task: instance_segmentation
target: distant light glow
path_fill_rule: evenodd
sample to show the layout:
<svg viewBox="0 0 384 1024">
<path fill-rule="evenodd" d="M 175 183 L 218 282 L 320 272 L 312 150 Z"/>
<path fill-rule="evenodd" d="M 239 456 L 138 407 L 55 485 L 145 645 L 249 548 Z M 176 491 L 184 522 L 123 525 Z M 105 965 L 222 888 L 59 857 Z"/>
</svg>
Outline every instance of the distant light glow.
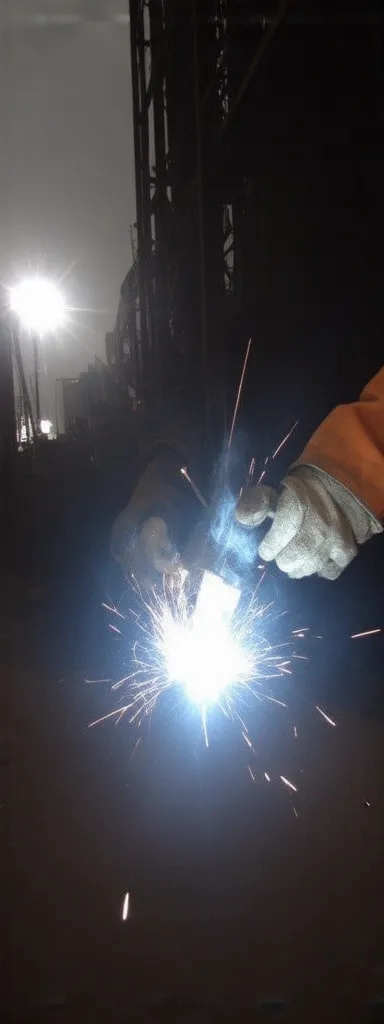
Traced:
<svg viewBox="0 0 384 1024">
<path fill-rule="evenodd" d="M 40 423 L 41 434 L 48 435 L 52 432 L 53 426 L 52 422 L 48 419 L 42 419 Z"/>
<path fill-rule="evenodd" d="M 34 333 L 42 337 L 46 334 L 59 328 L 65 321 L 66 309 L 64 297 L 53 281 L 36 276 L 24 280 L 10 289 L 10 308 L 18 317 L 22 327 L 30 333 Z"/>
</svg>

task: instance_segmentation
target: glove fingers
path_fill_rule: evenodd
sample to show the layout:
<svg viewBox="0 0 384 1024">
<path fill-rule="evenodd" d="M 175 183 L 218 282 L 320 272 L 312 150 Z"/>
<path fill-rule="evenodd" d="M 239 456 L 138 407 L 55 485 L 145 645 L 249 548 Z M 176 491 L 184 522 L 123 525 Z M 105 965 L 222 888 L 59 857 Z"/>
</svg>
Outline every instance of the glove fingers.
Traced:
<svg viewBox="0 0 384 1024">
<path fill-rule="evenodd" d="M 340 567 L 334 561 L 328 561 L 318 572 L 318 576 L 323 579 L 327 580 L 332 581 L 336 579 L 342 574 L 344 567 Z"/>
<path fill-rule="evenodd" d="M 343 548 L 336 545 L 329 551 L 327 545 L 327 538 L 325 534 L 320 544 L 315 544 L 310 531 L 302 530 L 298 538 L 291 542 L 276 558 L 276 563 L 278 567 L 292 578 L 302 578 L 314 574 L 327 579 L 336 579 L 357 554 L 357 548 L 352 533 L 345 539 Z"/>
<path fill-rule="evenodd" d="M 264 485 L 259 486 L 246 489 L 243 491 L 236 508 L 235 516 L 242 525 L 249 527 L 256 527 L 262 524 L 275 507 L 276 503 L 276 494 L 272 487 Z"/>
<path fill-rule="evenodd" d="M 170 575 L 178 571 L 177 555 L 175 551 L 175 554 L 173 558 L 169 558 L 164 554 L 155 555 L 153 559 L 153 566 L 156 571 L 162 575 Z"/>
<path fill-rule="evenodd" d="M 161 575 L 168 575 L 174 573 L 177 567 L 177 551 L 169 536 L 167 525 L 161 518 L 156 517 L 152 517 L 143 524 L 138 540 L 138 548 L 141 554 L 143 561 L 150 572 L 154 570 Z"/>
<path fill-rule="evenodd" d="M 336 579 L 340 576 L 343 571 L 357 555 L 358 549 L 352 537 L 347 549 L 334 548 L 331 552 L 331 557 L 318 572 L 318 575 L 322 578 L 331 580 Z"/>
<path fill-rule="evenodd" d="M 339 493 L 334 497 L 331 490 L 314 469 L 304 467 L 286 478 L 277 506 L 273 523 L 259 547 L 259 555 L 266 562 L 275 560 L 279 569 L 291 577 L 297 579 L 316 574 L 326 579 L 336 579 L 357 554 L 357 544 L 349 513 L 349 506 Z M 238 518 L 249 525 L 258 525 L 268 515 L 270 500 L 267 488 L 257 488 L 246 492 L 239 507 Z"/>
<path fill-rule="evenodd" d="M 293 489 L 285 487 L 279 499 L 273 523 L 259 547 L 259 555 L 263 561 L 268 561 L 277 560 L 283 550 L 284 552 L 297 535 L 302 525 L 305 513 L 302 504 Z M 289 568 L 283 568 L 286 573 Z"/>
<path fill-rule="evenodd" d="M 329 580 L 337 579 L 343 571 L 342 567 L 338 566 L 330 560 L 320 568 L 318 563 L 306 561 L 306 564 L 299 564 L 289 572 L 285 571 L 289 578 L 294 579 L 302 579 L 316 575 L 321 578 Z"/>
</svg>

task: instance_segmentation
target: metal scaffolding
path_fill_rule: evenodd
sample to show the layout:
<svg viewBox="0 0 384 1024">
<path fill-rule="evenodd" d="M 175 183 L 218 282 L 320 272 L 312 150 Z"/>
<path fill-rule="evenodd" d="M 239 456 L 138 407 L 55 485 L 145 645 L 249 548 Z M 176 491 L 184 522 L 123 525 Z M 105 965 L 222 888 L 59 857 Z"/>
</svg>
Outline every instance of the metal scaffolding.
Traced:
<svg viewBox="0 0 384 1024">
<path fill-rule="evenodd" d="M 131 0 L 130 6 L 138 249 L 138 283 L 143 398 L 152 405 L 158 396 L 174 396 L 187 380 L 193 389 L 209 436 L 215 396 L 222 400 L 220 363 L 217 359 L 217 339 L 225 322 L 225 304 L 233 288 L 233 230 L 231 205 L 220 186 L 212 188 L 216 171 L 210 160 L 212 143 L 228 110 L 228 86 L 224 44 L 225 24 L 223 0 L 206 4 L 190 0 L 180 5 L 161 0 Z"/>
<path fill-rule="evenodd" d="M 138 387 L 147 408 L 162 403 L 193 388 L 207 437 L 212 435 L 213 423 L 222 431 L 229 380 L 235 379 L 248 331 L 253 330 L 259 307 L 273 295 L 289 293 L 290 268 L 279 269 L 279 246 L 271 253 L 270 236 L 278 238 L 281 189 L 278 178 L 287 173 L 292 188 L 300 189 L 295 168 L 300 165 L 306 175 L 317 172 L 318 154 L 341 144 L 346 154 L 355 141 L 352 133 L 375 131 L 372 99 L 375 88 L 369 55 L 374 38 L 382 41 L 383 13 L 381 3 L 298 3 L 245 0 L 130 0 L 131 49 L 137 210 L 137 342 L 141 353 Z M 335 91 L 334 109 L 318 100 L 324 77 Z"/>
</svg>

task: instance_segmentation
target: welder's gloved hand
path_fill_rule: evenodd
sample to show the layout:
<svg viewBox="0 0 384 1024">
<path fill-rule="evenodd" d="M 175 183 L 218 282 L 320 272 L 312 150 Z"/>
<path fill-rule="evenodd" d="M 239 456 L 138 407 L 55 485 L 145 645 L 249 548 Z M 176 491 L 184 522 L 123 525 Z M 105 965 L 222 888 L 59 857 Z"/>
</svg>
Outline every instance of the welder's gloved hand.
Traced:
<svg viewBox="0 0 384 1024">
<path fill-rule="evenodd" d="M 148 589 L 160 581 L 160 577 L 164 575 L 170 575 L 178 571 L 179 560 L 176 548 L 169 535 L 167 524 L 162 518 L 153 516 L 146 519 L 142 525 L 131 534 L 126 545 L 116 557 L 125 575 L 133 578 L 141 588 Z"/>
<path fill-rule="evenodd" d="M 260 544 L 259 553 L 262 560 L 268 562 L 275 560 L 278 567 L 291 578 L 300 578 L 316 574 L 324 579 L 335 580 L 357 554 L 358 546 L 383 529 L 371 511 L 341 483 L 323 471 L 311 466 L 298 466 L 284 479 L 280 495 L 270 488 L 261 485 L 244 491 L 239 501 L 236 513 L 239 522 L 248 527 L 259 527 L 269 516 L 273 518 L 273 523 Z"/>
</svg>

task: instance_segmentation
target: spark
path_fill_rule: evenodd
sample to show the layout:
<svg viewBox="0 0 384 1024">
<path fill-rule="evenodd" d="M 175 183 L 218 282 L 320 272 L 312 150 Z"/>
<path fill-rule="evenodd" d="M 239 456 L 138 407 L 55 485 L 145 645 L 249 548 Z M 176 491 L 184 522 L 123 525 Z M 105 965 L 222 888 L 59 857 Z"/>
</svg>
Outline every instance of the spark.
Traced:
<svg viewBox="0 0 384 1024">
<path fill-rule="evenodd" d="M 295 737 L 296 739 L 298 734 L 297 732 L 297 728 L 295 724 L 293 727 L 294 738 Z"/>
<path fill-rule="evenodd" d="M 319 713 L 325 720 L 329 724 L 334 727 L 336 727 L 336 722 L 325 713 L 323 709 L 316 705 L 316 709 Z"/>
<path fill-rule="evenodd" d="M 142 736 L 139 736 L 135 742 L 130 758 L 131 762 L 132 761 L 136 753 L 136 751 L 138 747 L 142 741 Z"/>
<path fill-rule="evenodd" d="M 118 634 L 122 635 L 120 630 L 113 624 L 109 623 L 109 629 L 117 633 Z"/>
<path fill-rule="evenodd" d="M 248 470 L 244 485 L 240 487 L 239 495 L 238 496 L 238 501 L 243 494 L 244 487 L 248 488 L 251 486 L 253 479 L 256 463 L 255 457 L 252 457 Z"/>
<path fill-rule="evenodd" d="M 231 427 L 229 436 L 228 445 L 228 450 L 230 449 L 237 417 L 238 410 L 242 392 L 246 370 L 251 346 L 252 341 L 249 337 L 244 360 L 240 380 L 236 398 Z"/>
<path fill-rule="evenodd" d="M 201 505 L 206 509 L 209 507 L 204 497 L 194 481 L 190 475 L 186 466 L 185 466 L 180 469 L 181 475 L 187 480 Z"/>
<path fill-rule="evenodd" d="M 202 722 L 204 738 L 206 748 L 208 749 L 209 745 L 206 717 L 205 709 L 203 707 L 202 712 Z"/>
<path fill-rule="evenodd" d="M 111 682 L 112 681 L 108 678 L 103 678 L 93 679 L 85 678 L 84 682 L 89 685 L 94 684 L 106 684 Z"/>
<path fill-rule="evenodd" d="M 102 602 L 102 607 L 107 610 L 114 614 L 123 620 L 125 619 L 125 617 L 114 605 L 110 605 L 104 602 Z"/>
<path fill-rule="evenodd" d="M 265 770 L 264 772 L 264 776 L 267 782 L 271 783 L 271 779 L 269 775 Z"/>
<path fill-rule="evenodd" d="M 290 789 L 295 792 L 299 791 L 298 790 L 297 786 L 292 782 L 284 776 L 281 775 L 280 778 L 283 783 Z"/>
<path fill-rule="evenodd" d="M 249 748 L 253 753 L 255 753 L 254 748 L 250 740 L 247 735 L 243 732 L 242 734 L 245 742 Z"/>
<path fill-rule="evenodd" d="M 271 456 L 271 460 L 274 460 L 288 441 L 291 437 L 299 423 L 297 419 L 289 431 L 279 444 L 275 451 Z"/>
<path fill-rule="evenodd" d="M 247 768 L 251 778 L 254 783 L 255 781 L 255 776 L 250 766 L 251 765 L 247 765 Z"/>
<path fill-rule="evenodd" d="M 95 725 L 110 718 L 118 723 L 124 715 L 139 726 L 152 714 L 165 694 L 169 692 L 178 700 L 182 696 L 199 710 L 205 744 L 209 742 L 209 720 L 214 710 L 240 726 L 244 741 L 249 750 L 255 753 L 242 708 L 247 708 L 252 700 L 287 708 L 287 702 L 271 691 L 270 687 L 273 680 L 285 677 L 291 672 L 288 648 L 293 648 L 295 637 L 283 637 L 280 643 L 272 643 L 266 634 L 273 619 L 271 602 L 262 604 L 256 592 L 239 602 L 240 592 L 235 587 L 229 587 L 215 574 L 205 573 L 205 587 L 200 587 L 197 597 L 190 588 L 189 574 L 165 581 L 162 591 L 154 590 L 147 596 L 136 590 L 140 603 L 138 612 L 132 612 L 137 640 L 129 645 L 130 669 L 112 685 L 112 690 L 121 690 L 122 697 L 118 707 L 90 724 Z M 217 591 L 219 585 L 224 589 L 225 607 Z"/>
<path fill-rule="evenodd" d="M 265 700 L 267 700 L 272 703 L 274 703 L 284 708 L 288 708 L 286 702 L 284 702 L 273 697 L 269 695 L 265 695 Z M 270 677 L 272 678 L 276 678 L 276 676 L 274 677 Z"/>
<path fill-rule="evenodd" d="M 382 631 L 381 627 L 380 627 L 351 635 L 351 639 L 356 639 L 378 634 Z"/>
<path fill-rule="evenodd" d="M 129 913 L 130 894 L 127 892 L 124 897 L 123 905 L 122 910 L 122 920 L 125 921 L 128 919 Z"/>
<path fill-rule="evenodd" d="M 293 812 L 296 818 L 298 818 L 298 812 L 295 806 L 293 804 Z"/>
<path fill-rule="evenodd" d="M 95 726 L 100 724 L 110 718 L 118 716 L 121 717 L 121 715 L 128 711 L 131 705 L 126 705 L 125 707 L 112 710 L 112 711 L 89 723 L 88 727 L 91 728 Z"/>
<path fill-rule="evenodd" d="M 262 585 L 264 581 L 266 574 L 266 570 L 264 567 L 263 570 L 261 573 L 261 575 L 256 587 L 255 593 L 257 593 L 257 592 Z M 259 567 L 260 569 L 261 571 L 261 567 Z"/>
</svg>

